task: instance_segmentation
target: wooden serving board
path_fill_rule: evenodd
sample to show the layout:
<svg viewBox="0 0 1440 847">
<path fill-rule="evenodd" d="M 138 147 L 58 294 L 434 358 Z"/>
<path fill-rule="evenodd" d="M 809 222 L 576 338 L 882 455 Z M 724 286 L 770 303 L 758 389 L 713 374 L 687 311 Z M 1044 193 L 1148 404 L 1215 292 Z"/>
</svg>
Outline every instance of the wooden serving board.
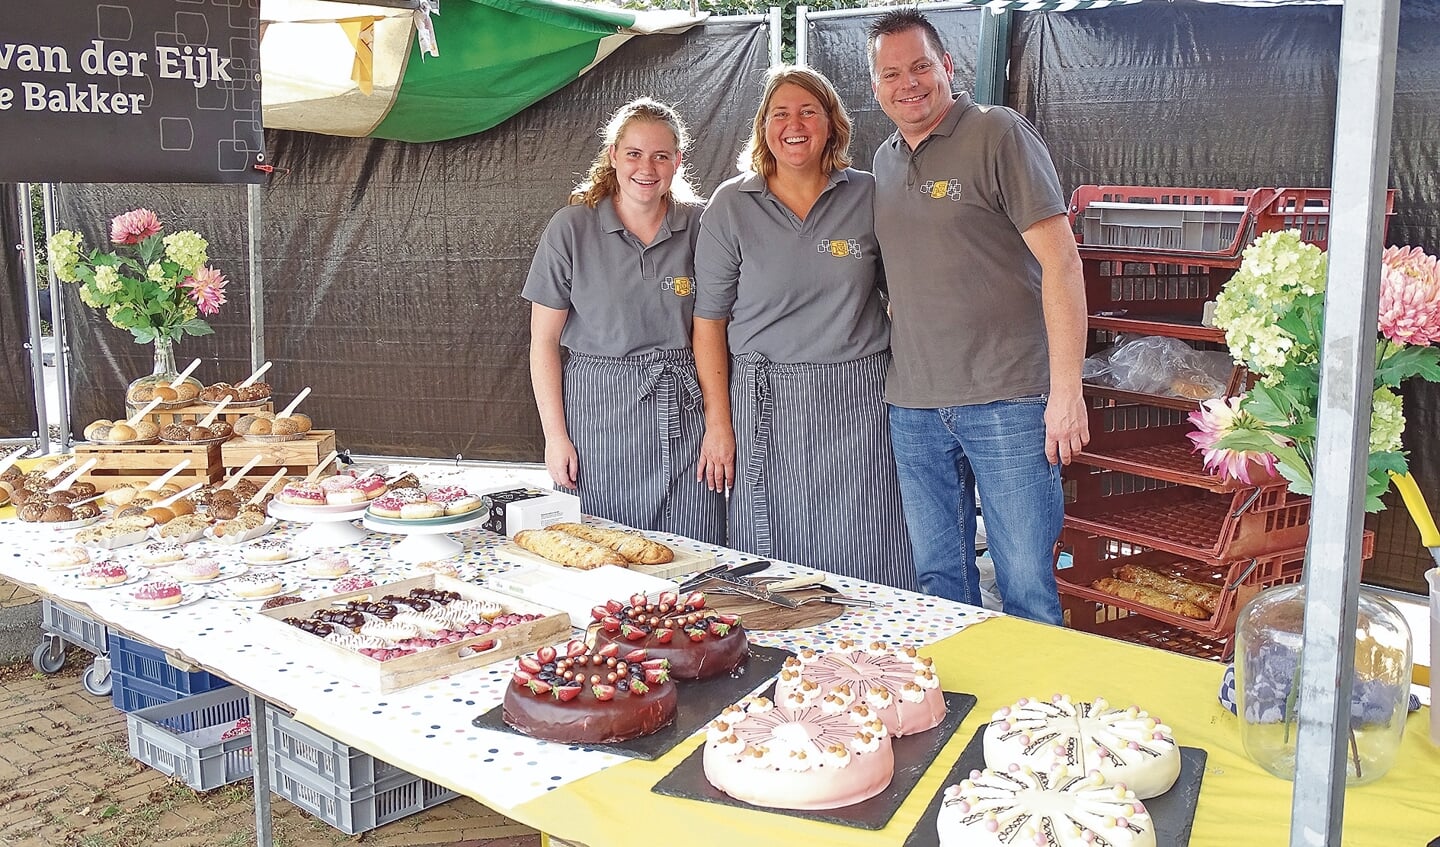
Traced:
<svg viewBox="0 0 1440 847">
<path fill-rule="evenodd" d="M 718 593 L 709 589 L 724 586 L 719 582 L 708 582 L 699 586 L 698 590 L 705 592 L 705 607 L 740 616 L 742 625 L 748 630 L 756 631 L 799 629 L 826 623 L 844 614 L 848 607 L 830 603 L 815 602 L 792 609 L 762 600 L 735 594 Z M 824 590 L 811 588 L 784 592 L 786 596 L 798 601 L 827 594 Z M 778 580 L 755 580 L 756 584 Z"/>
<path fill-rule="evenodd" d="M 674 560 L 670 563 L 651 565 L 629 565 L 626 569 L 664 579 L 695 573 L 715 566 L 716 559 L 713 553 L 703 553 L 667 544 L 674 553 Z M 496 549 L 496 553 L 512 561 L 528 563 L 537 563 L 562 568 L 566 566 L 525 549 L 512 541 L 508 541 Z"/>
<path fill-rule="evenodd" d="M 255 617 L 267 635 L 302 652 L 309 661 L 317 663 L 358 684 L 385 693 L 517 656 L 559 640 L 571 632 L 568 614 L 443 575 L 429 574 L 421 576 L 259 612 Z M 338 646 L 283 622 L 288 617 L 305 618 L 318 609 L 343 605 L 343 601 L 367 595 L 377 599 L 386 594 L 404 595 L 414 588 L 436 588 L 456 592 L 466 599 L 498 602 L 507 612 L 541 614 L 542 618 L 382 662 Z M 485 652 L 461 658 L 462 649 L 493 640 L 496 644 Z"/>
</svg>

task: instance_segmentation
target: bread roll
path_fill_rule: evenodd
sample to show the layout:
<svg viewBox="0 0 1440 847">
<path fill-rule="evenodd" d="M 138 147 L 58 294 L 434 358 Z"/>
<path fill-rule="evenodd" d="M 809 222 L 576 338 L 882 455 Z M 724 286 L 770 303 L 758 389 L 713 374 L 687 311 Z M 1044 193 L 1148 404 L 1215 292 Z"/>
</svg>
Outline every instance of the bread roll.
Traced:
<svg viewBox="0 0 1440 847">
<path fill-rule="evenodd" d="M 591 569 L 605 565 L 628 566 L 627 560 L 615 551 L 565 532 L 548 530 L 526 530 L 517 533 L 513 540 L 521 547 L 545 558 L 568 567 Z"/>
<path fill-rule="evenodd" d="M 1090 587 L 1116 597 L 1145 605 L 1156 609 L 1196 620 L 1208 620 L 1212 615 L 1202 607 L 1190 601 L 1168 595 L 1147 587 L 1111 578 L 1103 578 L 1092 583 Z"/>
<path fill-rule="evenodd" d="M 1117 579 L 1157 590 L 1192 602 L 1204 608 L 1212 615 L 1217 611 L 1220 600 L 1221 591 L 1218 587 L 1197 582 L 1175 575 L 1168 575 L 1152 569 L 1135 565 L 1125 565 L 1114 570 L 1113 575 Z"/>
<path fill-rule="evenodd" d="M 628 563 L 649 565 L 669 563 L 674 559 L 673 550 L 665 545 L 653 541 L 637 533 L 596 527 L 584 524 L 567 522 L 550 525 L 547 529 L 561 531 L 613 550 L 621 555 Z"/>
</svg>

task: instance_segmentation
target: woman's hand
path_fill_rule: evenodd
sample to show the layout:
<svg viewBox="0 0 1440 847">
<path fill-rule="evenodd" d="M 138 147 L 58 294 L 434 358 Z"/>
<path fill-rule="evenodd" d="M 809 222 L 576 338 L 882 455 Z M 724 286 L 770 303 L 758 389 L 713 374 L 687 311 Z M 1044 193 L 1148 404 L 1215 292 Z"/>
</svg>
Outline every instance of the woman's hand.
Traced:
<svg viewBox="0 0 1440 847">
<path fill-rule="evenodd" d="M 567 439 L 546 440 L 545 453 L 545 463 L 550 476 L 557 486 L 569 489 L 577 488 L 578 458 L 573 442 Z"/>
<path fill-rule="evenodd" d="M 728 426 L 707 426 L 702 441 L 697 467 L 697 480 L 711 491 L 724 492 L 732 487 L 735 479 L 735 439 L 733 429 Z"/>
</svg>

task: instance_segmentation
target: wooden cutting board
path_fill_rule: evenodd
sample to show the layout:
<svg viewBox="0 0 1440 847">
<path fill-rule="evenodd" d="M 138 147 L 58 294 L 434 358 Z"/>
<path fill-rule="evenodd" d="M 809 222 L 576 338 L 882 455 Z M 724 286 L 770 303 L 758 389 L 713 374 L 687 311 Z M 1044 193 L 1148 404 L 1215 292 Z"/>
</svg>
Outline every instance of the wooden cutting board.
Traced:
<svg viewBox="0 0 1440 847">
<path fill-rule="evenodd" d="M 814 602 L 791 609 L 762 600 L 739 595 L 716 593 L 705 589 L 717 584 L 712 582 L 700 586 L 698 590 L 705 591 L 707 607 L 730 614 L 740 615 L 744 628 L 757 631 L 799 629 L 829 622 L 845 613 L 850 607 L 828 603 Z M 812 597 L 824 596 L 827 592 L 820 589 L 801 589 L 784 593 L 797 601 Z M 756 580 L 757 585 L 777 580 Z"/>
<path fill-rule="evenodd" d="M 628 565 L 629 570 L 665 579 L 691 574 L 714 567 L 716 559 L 713 553 L 702 553 L 676 546 L 671 546 L 675 559 L 669 563 L 654 565 Z M 494 550 L 500 557 L 515 561 L 536 563 L 564 569 L 565 566 L 523 548 L 511 541 L 507 541 Z"/>
</svg>

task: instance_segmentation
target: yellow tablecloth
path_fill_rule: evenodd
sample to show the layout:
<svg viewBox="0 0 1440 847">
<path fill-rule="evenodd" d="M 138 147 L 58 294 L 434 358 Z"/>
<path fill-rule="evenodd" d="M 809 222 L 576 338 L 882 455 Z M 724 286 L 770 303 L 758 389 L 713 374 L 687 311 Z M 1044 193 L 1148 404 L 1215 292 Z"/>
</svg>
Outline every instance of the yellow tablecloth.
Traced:
<svg viewBox="0 0 1440 847">
<path fill-rule="evenodd" d="M 1102 695 L 1115 704 L 1139 704 L 1171 726 L 1182 745 L 1207 750 L 1208 760 L 1192 837 L 1193 847 L 1245 847 L 1288 844 L 1292 784 L 1269 775 L 1242 754 L 1236 719 L 1215 699 L 1223 668 L 1217 664 L 1006 617 L 973 626 L 925 650 L 934 657 L 945 689 L 975 693 L 980 700 L 885 830 L 870 831 L 658 795 L 649 789 L 700 744 L 697 736 L 656 762 L 631 761 L 558 789 L 515 810 L 519 819 L 557 837 L 597 847 L 620 847 L 644 840 L 673 838 L 689 847 L 791 847 L 814 844 L 830 847 L 897 847 L 904 842 L 969 739 L 994 711 L 1024 696 L 1044 697 L 1063 692 L 1082 700 Z M 1440 748 L 1429 743 L 1427 710 L 1409 716 L 1400 762 L 1384 779 L 1347 791 L 1343 843 L 1348 847 L 1422 845 L 1440 834 Z"/>
</svg>

